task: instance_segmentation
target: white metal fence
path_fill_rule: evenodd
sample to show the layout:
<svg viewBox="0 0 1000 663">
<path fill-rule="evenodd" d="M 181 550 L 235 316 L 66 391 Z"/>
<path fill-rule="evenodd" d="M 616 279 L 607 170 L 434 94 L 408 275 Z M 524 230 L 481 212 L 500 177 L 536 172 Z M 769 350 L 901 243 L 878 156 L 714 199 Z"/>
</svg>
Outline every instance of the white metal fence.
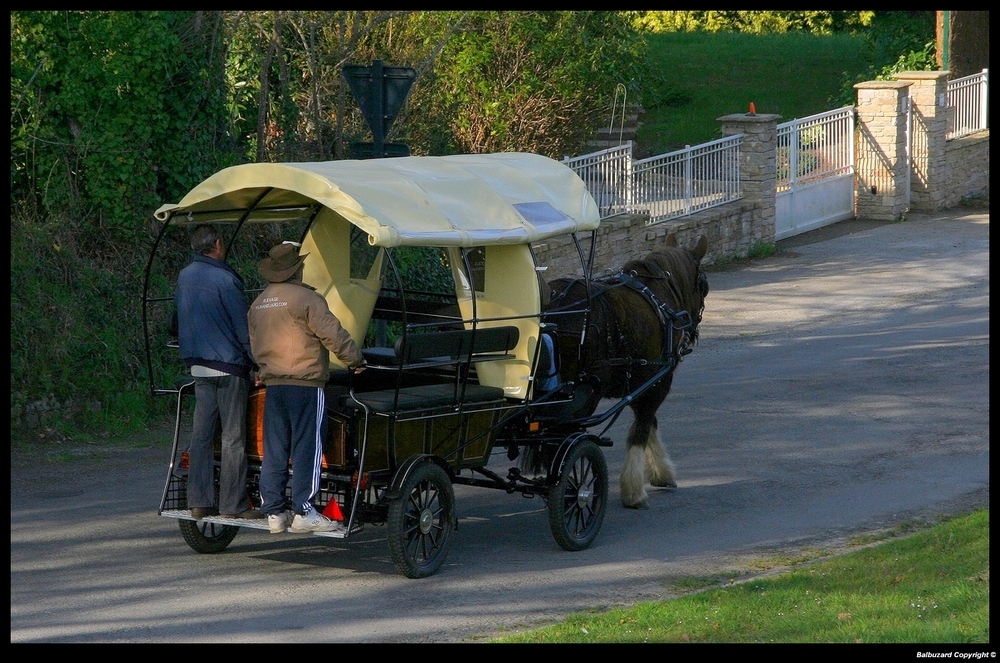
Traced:
<svg viewBox="0 0 1000 663">
<path fill-rule="evenodd" d="M 988 69 L 983 69 L 980 73 L 956 79 L 948 82 L 947 87 L 947 105 L 955 109 L 951 119 L 952 123 L 946 134 L 946 140 L 957 138 L 988 128 Z"/>
<path fill-rule="evenodd" d="M 853 172 L 854 164 L 854 106 L 849 106 L 777 125 L 776 168 L 776 184 L 778 194 L 815 181 Z"/>
<path fill-rule="evenodd" d="M 588 190 L 598 205 L 602 217 L 630 210 L 632 155 L 632 142 L 628 141 L 622 145 L 573 158 L 565 157 L 562 162 L 575 171 L 584 182 Z"/>
<path fill-rule="evenodd" d="M 580 176 L 597 203 L 603 216 L 624 212 L 647 212 L 650 224 L 683 216 L 742 198 L 739 163 L 743 135 L 736 135 L 678 151 L 641 160 L 632 160 L 632 141 L 580 157 L 567 157 L 562 161 Z M 788 216 L 796 219 L 795 227 L 782 231 L 790 233 L 841 218 L 850 213 L 850 183 L 845 181 L 854 174 L 854 106 L 847 106 L 805 118 L 779 124 L 777 128 L 776 186 L 779 196 L 823 184 L 827 189 L 819 206 L 812 198 L 820 196 L 814 191 L 800 197 L 802 204 L 787 202 Z M 945 137 L 950 140 L 988 128 L 988 68 L 979 73 L 950 81 L 947 86 L 947 105 L 954 108 L 953 121 Z M 818 210 L 818 218 L 804 222 L 801 207 L 807 203 Z"/>
<path fill-rule="evenodd" d="M 776 176 L 775 239 L 779 240 L 847 219 L 854 215 L 854 124 L 855 110 L 852 105 L 800 119 L 778 124 L 776 128 Z"/>
<path fill-rule="evenodd" d="M 632 162 L 632 211 L 648 211 L 650 224 L 686 215 L 735 200 L 741 197 L 739 160 L 743 136 L 739 134 L 670 153 Z"/>
<path fill-rule="evenodd" d="M 735 135 L 711 142 L 638 161 L 632 160 L 632 142 L 579 157 L 566 158 L 562 161 L 580 176 L 597 203 L 603 216 L 623 212 L 647 212 L 650 224 L 686 215 L 741 198 L 739 162 L 743 135 Z"/>
</svg>

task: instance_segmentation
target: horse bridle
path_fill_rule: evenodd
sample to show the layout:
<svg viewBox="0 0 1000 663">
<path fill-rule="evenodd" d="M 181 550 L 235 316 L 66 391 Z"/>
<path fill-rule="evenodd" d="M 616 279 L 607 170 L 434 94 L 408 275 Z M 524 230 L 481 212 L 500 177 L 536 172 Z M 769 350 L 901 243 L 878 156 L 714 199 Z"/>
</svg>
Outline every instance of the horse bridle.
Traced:
<svg viewBox="0 0 1000 663">
<path fill-rule="evenodd" d="M 686 332 L 690 335 L 693 343 L 697 343 L 698 332 L 698 328 L 702 320 L 705 306 L 705 299 L 709 291 L 709 286 L 706 274 L 700 269 L 700 265 L 696 265 L 696 286 L 701 296 L 701 301 L 700 306 L 697 312 L 693 317 L 693 323 Z M 671 272 L 665 270 L 663 275 L 650 275 L 643 278 L 649 279 L 664 279 L 676 302 L 683 302 L 683 297 L 678 285 Z M 629 274 L 632 278 L 638 280 L 637 275 L 634 271 Z M 650 295 L 655 299 L 655 295 L 650 291 Z M 690 350 L 684 353 L 688 354 Z"/>
</svg>

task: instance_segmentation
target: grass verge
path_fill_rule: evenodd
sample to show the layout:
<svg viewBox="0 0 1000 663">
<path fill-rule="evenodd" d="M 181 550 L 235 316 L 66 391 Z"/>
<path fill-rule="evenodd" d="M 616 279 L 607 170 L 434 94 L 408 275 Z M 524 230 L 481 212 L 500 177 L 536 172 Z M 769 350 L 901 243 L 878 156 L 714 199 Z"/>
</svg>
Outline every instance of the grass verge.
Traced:
<svg viewBox="0 0 1000 663">
<path fill-rule="evenodd" d="M 493 643 L 685 643 L 989 643 L 989 510 L 981 510 L 899 539 L 888 541 L 772 577 L 753 579 L 726 587 L 708 590 L 665 602 L 652 602 L 598 614 L 576 613 L 563 622 L 529 632 L 495 639 Z"/>
</svg>

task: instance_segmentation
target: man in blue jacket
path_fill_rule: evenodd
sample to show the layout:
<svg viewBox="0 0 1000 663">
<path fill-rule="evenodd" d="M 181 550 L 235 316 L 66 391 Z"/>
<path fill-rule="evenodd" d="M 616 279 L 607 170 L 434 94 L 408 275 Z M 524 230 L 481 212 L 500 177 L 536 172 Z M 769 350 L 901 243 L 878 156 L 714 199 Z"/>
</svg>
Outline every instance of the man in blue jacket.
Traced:
<svg viewBox="0 0 1000 663">
<path fill-rule="evenodd" d="M 195 254 L 191 263 L 180 272 L 174 297 L 177 312 L 180 355 L 194 377 L 196 398 L 187 483 L 187 501 L 193 518 L 199 519 L 216 514 L 233 518 L 264 518 L 264 514 L 252 507 L 246 491 L 247 461 L 245 448 L 247 401 L 253 365 L 247 322 L 248 304 L 242 279 L 225 261 L 225 245 L 217 227 L 204 223 L 195 227 L 190 236 L 191 247 Z M 219 500 L 216 506 L 213 471 L 215 434 L 221 421 L 221 458 Z"/>
</svg>

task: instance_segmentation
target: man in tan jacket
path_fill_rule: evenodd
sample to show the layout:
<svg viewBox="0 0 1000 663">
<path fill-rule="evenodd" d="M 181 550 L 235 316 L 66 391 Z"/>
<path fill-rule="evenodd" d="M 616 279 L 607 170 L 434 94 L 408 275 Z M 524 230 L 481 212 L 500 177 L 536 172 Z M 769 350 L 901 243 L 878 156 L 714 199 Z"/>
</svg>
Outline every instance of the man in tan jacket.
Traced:
<svg viewBox="0 0 1000 663">
<path fill-rule="evenodd" d="M 264 449 L 260 481 L 261 511 L 267 514 L 270 532 L 342 532 L 343 525 L 327 518 L 314 508 L 313 501 L 320 488 L 321 460 L 326 429 L 324 388 L 329 376 L 329 352 L 357 372 L 363 369 L 364 359 L 358 346 L 331 311 L 325 299 L 302 281 L 303 264 L 308 254 L 300 255 L 296 244 L 286 242 L 272 248 L 259 265 L 259 273 L 271 283 L 249 307 L 248 320 L 251 347 L 259 369 L 259 380 L 267 387 L 263 422 Z M 291 510 L 286 510 L 286 492 L 289 458 L 292 465 Z"/>
</svg>

